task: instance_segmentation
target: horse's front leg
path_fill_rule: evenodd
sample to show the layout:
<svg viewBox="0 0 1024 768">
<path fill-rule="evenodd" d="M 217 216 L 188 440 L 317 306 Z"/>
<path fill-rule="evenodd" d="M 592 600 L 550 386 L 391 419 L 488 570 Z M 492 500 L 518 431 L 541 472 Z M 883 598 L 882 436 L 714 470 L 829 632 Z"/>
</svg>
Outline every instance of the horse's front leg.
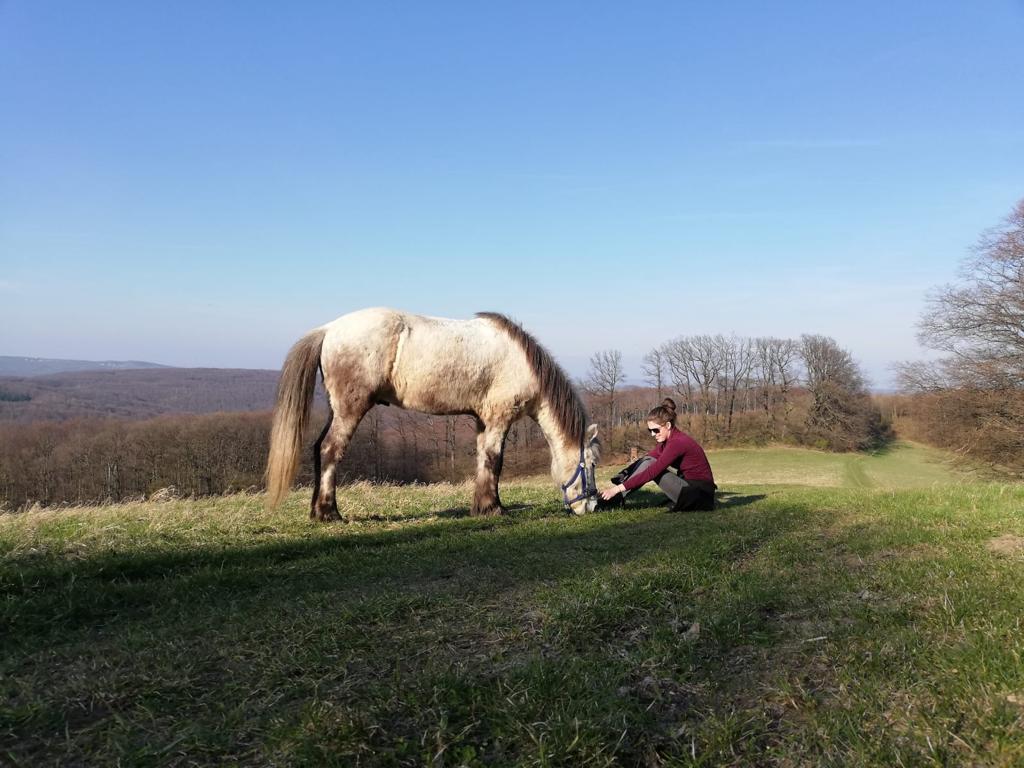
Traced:
<svg viewBox="0 0 1024 768">
<path fill-rule="evenodd" d="M 362 417 L 369 407 L 332 414 L 314 448 L 314 480 L 315 484 L 310 513 L 311 519 L 324 522 L 340 520 L 336 500 L 337 466 L 344 455 L 345 450 Z"/>
<path fill-rule="evenodd" d="M 486 425 L 478 419 L 477 424 L 477 469 L 471 515 L 494 515 L 501 514 L 505 511 L 501 504 L 498 493 L 498 484 L 503 462 L 504 444 L 508 429 L 508 424 L 494 425 Z"/>
</svg>

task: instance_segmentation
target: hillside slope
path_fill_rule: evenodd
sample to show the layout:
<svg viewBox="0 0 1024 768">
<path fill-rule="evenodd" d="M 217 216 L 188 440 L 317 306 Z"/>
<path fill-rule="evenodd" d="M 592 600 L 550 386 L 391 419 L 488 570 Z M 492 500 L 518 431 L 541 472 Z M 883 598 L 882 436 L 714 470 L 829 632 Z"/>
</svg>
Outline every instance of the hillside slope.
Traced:
<svg viewBox="0 0 1024 768">
<path fill-rule="evenodd" d="M 0 376 L 32 377 L 67 372 L 103 370 L 107 371 L 114 370 L 169 368 L 161 364 L 142 361 L 96 361 L 7 356 L 0 356 Z"/>
<path fill-rule="evenodd" d="M 349 524 L 313 525 L 308 520 L 308 491 L 297 491 L 272 513 L 259 495 L 0 514 L 0 725 L 4 756 L 12 765 L 594 765 L 866 766 L 1024 764 L 1021 738 L 1024 578 L 1021 486 L 977 484 L 899 491 L 769 485 L 731 486 L 715 513 L 666 514 L 652 493 L 622 509 L 577 517 L 563 514 L 556 490 L 548 480 L 509 483 L 504 496 L 512 511 L 502 518 L 467 518 L 472 484 L 400 487 L 366 483 L 345 487 L 341 502 Z"/>
</svg>

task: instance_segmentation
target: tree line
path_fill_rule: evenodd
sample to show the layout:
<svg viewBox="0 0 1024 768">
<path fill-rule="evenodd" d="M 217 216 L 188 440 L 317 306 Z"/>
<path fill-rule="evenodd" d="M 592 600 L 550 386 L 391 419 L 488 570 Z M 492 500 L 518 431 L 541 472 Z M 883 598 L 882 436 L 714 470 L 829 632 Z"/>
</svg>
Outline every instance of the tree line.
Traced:
<svg viewBox="0 0 1024 768">
<path fill-rule="evenodd" d="M 147 419 L 92 419 L 0 424 L 0 508 L 16 509 L 33 504 L 47 505 L 144 499 L 154 494 L 191 497 L 261 489 L 269 441 L 270 413 L 234 413 L 193 415 L 176 414 Z M 476 461 L 476 433 L 472 417 L 437 417 L 391 408 L 375 407 L 363 419 L 340 467 L 341 482 L 363 479 L 402 482 L 462 481 L 473 474 Z M 511 430 L 506 445 L 505 471 L 511 474 L 534 474 L 549 471 L 548 447 L 538 427 L 531 421 L 519 421 Z M 304 451 L 296 482 L 309 485 L 313 478 L 312 451 Z M 311 447 L 327 415 L 315 413 L 303 443 Z"/>
<path fill-rule="evenodd" d="M 888 436 L 880 412 L 871 399 L 862 373 L 855 359 L 831 337 L 805 334 L 799 340 L 768 337 L 750 338 L 719 334 L 680 336 L 665 342 L 644 355 L 643 372 L 659 403 L 663 396 L 673 397 L 680 415 L 680 427 L 709 445 L 787 442 L 829 450 L 858 450 L 872 446 Z M 625 378 L 620 350 L 604 350 L 591 357 L 589 374 L 581 383 L 591 398 L 606 435 L 628 442 L 646 416 L 648 405 L 637 408 L 622 388 Z"/>
<path fill-rule="evenodd" d="M 270 414 L 237 412 L 193 415 L 176 414 L 147 419 L 92 419 L 0 424 L 0 508 L 16 509 L 33 504 L 47 505 L 144 499 L 158 493 L 193 497 L 261 489 L 269 440 Z M 378 406 L 367 414 L 353 438 L 340 467 L 339 481 L 368 480 L 403 482 L 461 482 L 475 473 L 476 433 L 472 417 L 440 417 Z M 820 400 L 800 385 L 766 392 L 764 388 L 744 390 L 730 422 L 721 401 L 706 410 L 702 402 L 687 402 L 682 429 L 697 429 L 710 445 L 763 442 L 775 435 L 793 442 L 812 445 L 820 438 L 813 426 Z M 614 425 L 601 420 L 606 464 L 624 461 L 631 451 L 646 451 L 651 445 L 645 426 L 646 412 L 671 390 L 631 388 L 618 393 Z M 548 446 L 536 423 L 526 418 L 513 425 L 506 441 L 504 472 L 509 476 L 548 473 L 550 465 Z M 312 451 L 304 451 L 296 483 L 310 485 L 313 478 Z M 311 447 L 327 415 L 315 413 L 303 442 Z M 592 416 L 600 414 L 606 403 L 586 394 Z M 822 422 L 824 433 L 834 439 L 834 424 Z M 730 423 L 729 441 L 722 439 Z M 843 449 L 850 445 L 832 440 Z"/>
<path fill-rule="evenodd" d="M 1015 472 L 1024 472 L 1024 200 L 1020 201 L 999 225 L 983 233 L 961 266 L 958 282 L 931 291 L 918 326 L 920 343 L 942 354 L 937 360 L 902 363 L 898 370 L 902 394 L 889 404 L 893 417 L 899 420 L 906 435 Z"/>
</svg>

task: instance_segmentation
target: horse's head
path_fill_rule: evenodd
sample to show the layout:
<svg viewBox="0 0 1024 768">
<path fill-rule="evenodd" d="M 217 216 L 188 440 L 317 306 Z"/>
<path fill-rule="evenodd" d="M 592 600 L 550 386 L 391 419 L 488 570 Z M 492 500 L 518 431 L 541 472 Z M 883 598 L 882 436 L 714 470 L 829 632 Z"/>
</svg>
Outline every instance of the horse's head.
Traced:
<svg viewBox="0 0 1024 768">
<path fill-rule="evenodd" d="M 585 437 L 581 445 L 579 461 L 572 476 L 567 483 L 562 485 L 564 503 L 569 510 L 578 515 L 593 511 L 597 504 L 596 466 L 600 459 L 600 443 L 597 437 L 598 428 L 597 424 L 592 424 L 587 430 Z"/>
</svg>

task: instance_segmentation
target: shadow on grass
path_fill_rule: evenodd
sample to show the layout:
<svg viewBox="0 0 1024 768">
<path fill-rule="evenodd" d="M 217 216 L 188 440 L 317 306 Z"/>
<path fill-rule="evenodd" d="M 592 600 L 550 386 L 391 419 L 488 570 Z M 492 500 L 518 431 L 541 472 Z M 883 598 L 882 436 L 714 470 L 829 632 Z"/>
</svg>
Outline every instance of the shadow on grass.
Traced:
<svg viewBox="0 0 1024 768">
<path fill-rule="evenodd" d="M 392 530 L 359 531 L 340 523 L 312 538 L 187 549 L 152 548 L 131 552 L 102 552 L 77 561 L 29 558 L 0 568 L 0 599 L 9 609 L 0 613 L 7 624 L 7 639 L 15 646 L 36 647 L 47 638 L 89 631 L 99 623 L 171 624 L 176 618 L 165 606 L 181 601 L 202 606 L 202 612 L 215 615 L 219 608 L 252 601 L 266 611 L 316 593 L 335 592 L 342 603 L 371 596 L 422 595 L 442 580 L 454 580 L 461 595 L 492 596 L 533 583 L 571 578 L 578 574 L 676 550 L 692 562 L 728 560 L 736 552 L 749 552 L 764 540 L 783 534 L 804 510 L 791 507 L 758 511 L 755 516 L 735 512 L 764 496 L 732 496 L 725 506 L 729 513 L 694 516 L 655 514 L 638 507 L 567 519 L 555 505 L 515 504 L 512 515 L 444 519 Z M 657 508 L 660 494 L 637 494 L 637 501 Z"/>
<path fill-rule="evenodd" d="M 716 509 L 728 509 L 738 507 L 745 506 L 767 498 L 767 494 L 758 494 L 742 495 L 732 492 L 717 491 L 716 496 Z"/>
<path fill-rule="evenodd" d="M 443 519 L 454 519 L 473 518 L 470 507 L 454 507 L 435 512 L 428 512 L 422 515 L 415 515 L 402 518 L 408 520 L 435 517 Z M 513 513 L 527 511 L 539 508 L 542 505 L 519 503 L 517 504 L 503 504 L 506 513 Z M 474 519 L 488 519 L 485 517 L 477 517 Z"/>
<path fill-rule="evenodd" d="M 638 490 L 628 494 L 626 508 L 651 509 L 671 507 L 671 501 L 662 493 L 643 490 Z M 718 490 L 716 494 L 716 510 L 729 509 L 746 506 L 767 498 L 767 494 L 757 494 L 741 495 L 734 492 Z"/>
<path fill-rule="evenodd" d="M 900 448 L 900 440 L 892 435 L 882 435 L 877 438 L 865 450 L 858 452 L 864 455 L 880 457 L 886 456 Z"/>
</svg>

